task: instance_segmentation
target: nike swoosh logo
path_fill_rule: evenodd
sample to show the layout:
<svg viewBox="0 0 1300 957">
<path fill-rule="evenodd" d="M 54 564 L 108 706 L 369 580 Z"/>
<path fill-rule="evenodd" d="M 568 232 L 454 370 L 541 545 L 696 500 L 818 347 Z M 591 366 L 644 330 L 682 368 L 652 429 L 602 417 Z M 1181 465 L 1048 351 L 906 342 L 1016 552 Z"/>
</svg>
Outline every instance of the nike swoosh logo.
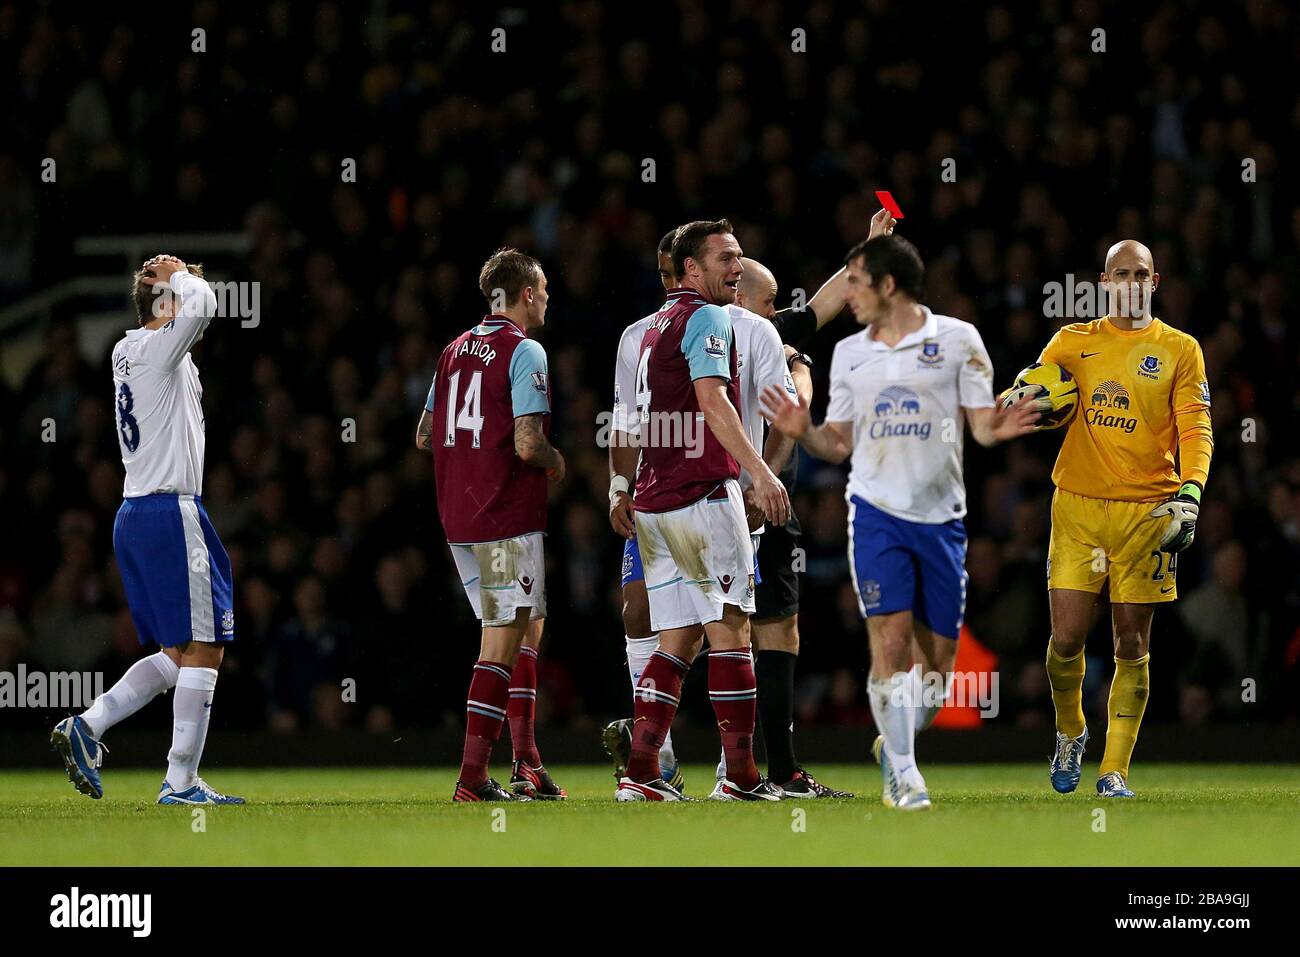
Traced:
<svg viewBox="0 0 1300 957">
<path fill-rule="evenodd" d="M 206 702 L 202 705 L 205 709 L 209 709 L 212 705 L 212 703 L 210 702 Z"/>
<path fill-rule="evenodd" d="M 1116 713 L 1116 718 L 1134 718 L 1139 717 L 1135 714 L 1128 714 Z"/>
<path fill-rule="evenodd" d="M 1084 359 L 1100 354 L 1100 352 L 1086 353 L 1081 352 L 1080 357 L 1082 359 Z"/>
<path fill-rule="evenodd" d="M 1167 594 L 1171 592 L 1175 586 L 1171 586 L 1168 588 L 1162 588 L 1160 591 L 1161 594 Z"/>
</svg>

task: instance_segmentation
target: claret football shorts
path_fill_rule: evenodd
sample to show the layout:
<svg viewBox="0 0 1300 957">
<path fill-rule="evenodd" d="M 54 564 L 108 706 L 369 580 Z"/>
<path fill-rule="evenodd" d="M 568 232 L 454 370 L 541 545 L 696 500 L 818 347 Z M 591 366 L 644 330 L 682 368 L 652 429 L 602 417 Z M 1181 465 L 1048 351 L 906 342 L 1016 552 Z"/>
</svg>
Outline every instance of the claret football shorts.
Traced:
<svg viewBox="0 0 1300 957">
<path fill-rule="evenodd" d="M 727 480 L 708 496 L 682 508 L 661 513 L 636 512 L 637 541 L 648 594 L 652 627 L 658 631 L 721 620 L 725 605 L 732 603 L 751 616 L 755 610 L 754 553 L 738 481 Z"/>
<path fill-rule="evenodd" d="M 546 617 L 545 574 L 542 532 L 534 532 L 506 540 L 468 545 L 454 544 L 450 546 L 461 581 L 475 614 L 485 627 L 505 626 L 513 622 L 520 608 L 531 608 L 530 621 Z"/>
<path fill-rule="evenodd" d="M 1136 502 L 1093 499 L 1057 488 L 1053 496 L 1047 570 L 1048 587 L 1100 593 L 1104 583 L 1109 582 L 1109 598 L 1112 603 L 1146 604 L 1173 601 L 1177 596 L 1175 576 L 1178 556 L 1160 552 L 1159 541 L 1164 525 L 1149 514 L 1160 502 Z"/>
</svg>

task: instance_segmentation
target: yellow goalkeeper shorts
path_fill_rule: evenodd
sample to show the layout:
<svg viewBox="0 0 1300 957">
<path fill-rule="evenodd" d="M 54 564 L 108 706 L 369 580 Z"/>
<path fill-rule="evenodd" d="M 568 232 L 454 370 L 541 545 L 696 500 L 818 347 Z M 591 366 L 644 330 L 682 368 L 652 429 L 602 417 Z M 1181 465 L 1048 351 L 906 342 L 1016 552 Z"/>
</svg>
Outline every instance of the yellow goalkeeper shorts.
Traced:
<svg viewBox="0 0 1300 957">
<path fill-rule="evenodd" d="M 1099 593 L 1108 579 L 1110 602 L 1141 604 L 1174 601 L 1177 596 L 1175 575 L 1178 555 L 1161 552 L 1158 545 L 1164 523 L 1149 514 L 1160 503 L 1104 500 L 1081 496 L 1058 488 L 1053 495 L 1047 572 L 1048 587 Z"/>
</svg>

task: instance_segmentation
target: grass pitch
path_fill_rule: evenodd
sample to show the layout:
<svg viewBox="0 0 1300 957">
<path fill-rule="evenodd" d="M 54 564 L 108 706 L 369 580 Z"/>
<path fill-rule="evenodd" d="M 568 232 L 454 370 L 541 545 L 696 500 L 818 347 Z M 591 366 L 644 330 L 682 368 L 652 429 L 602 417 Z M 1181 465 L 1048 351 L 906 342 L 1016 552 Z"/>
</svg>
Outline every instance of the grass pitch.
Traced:
<svg viewBox="0 0 1300 957">
<path fill-rule="evenodd" d="M 551 773 L 570 793 L 568 801 L 505 805 L 453 805 L 454 769 L 207 769 L 213 786 L 249 798 L 248 806 L 207 809 L 201 831 L 191 808 L 154 806 L 160 773 L 104 769 L 106 796 L 98 802 L 76 793 L 55 760 L 47 771 L 0 771 L 0 864 L 7 865 L 237 865 L 1222 865 L 1300 865 L 1300 766 L 1218 765 L 1141 765 L 1132 778 L 1138 799 L 1102 801 L 1094 795 L 1087 767 L 1078 793 L 1061 797 L 1050 790 L 1044 765 L 932 765 L 924 768 L 936 808 L 931 813 L 895 813 L 879 805 L 879 775 L 874 766 L 816 766 L 813 771 L 827 783 L 859 792 L 855 800 L 766 803 L 615 804 L 611 774 L 602 766 L 556 766 Z M 712 767 L 686 767 L 687 793 L 700 797 L 712 783 Z"/>
</svg>

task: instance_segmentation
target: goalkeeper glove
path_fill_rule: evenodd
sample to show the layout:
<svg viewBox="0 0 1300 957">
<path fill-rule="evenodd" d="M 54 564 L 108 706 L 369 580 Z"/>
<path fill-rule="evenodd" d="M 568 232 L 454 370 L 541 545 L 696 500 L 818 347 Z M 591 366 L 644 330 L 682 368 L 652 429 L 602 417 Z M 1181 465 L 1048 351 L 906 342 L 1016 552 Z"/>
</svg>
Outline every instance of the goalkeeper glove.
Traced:
<svg viewBox="0 0 1300 957">
<path fill-rule="evenodd" d="M 1193 541 L 1198 517 L 1201 492 L 1200 486 L 1193 482 L 1185 482 L 1174 498 L 1159 505 L 1150 513 L 1150 517 L 1162 520 L 1164 525 L 1159 544 L 1161 551 L 1172 554 L 1185 550 Z"/>
</svg>

